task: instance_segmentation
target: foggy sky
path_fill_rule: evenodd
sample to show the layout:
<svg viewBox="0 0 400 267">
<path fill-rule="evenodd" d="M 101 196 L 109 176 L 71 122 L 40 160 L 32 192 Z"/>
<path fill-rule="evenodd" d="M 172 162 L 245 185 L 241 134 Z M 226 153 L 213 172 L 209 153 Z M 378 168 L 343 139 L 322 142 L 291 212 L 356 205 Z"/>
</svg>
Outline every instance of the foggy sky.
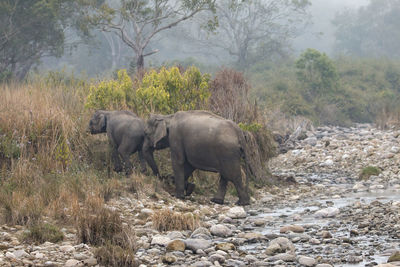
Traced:
<svg viewBox="0 0 400 267">
<path fill-rule="evenodd" d="M 312 25 L 308 26 L 302 35 L 295 40 L 293 47 L 297 55 L 308 48 L 314 48 L 322 52 L 329 54 L 331 54 L 334 43 L 334 37 L 335 29 L 331 22 L 337 12 L 346 9 L 355 9 L 361 6 L 366 6 L 369 2 L 369 0 L 312 0 L 312 5 L 310 9 L 312 17 Z"/>
</svg>

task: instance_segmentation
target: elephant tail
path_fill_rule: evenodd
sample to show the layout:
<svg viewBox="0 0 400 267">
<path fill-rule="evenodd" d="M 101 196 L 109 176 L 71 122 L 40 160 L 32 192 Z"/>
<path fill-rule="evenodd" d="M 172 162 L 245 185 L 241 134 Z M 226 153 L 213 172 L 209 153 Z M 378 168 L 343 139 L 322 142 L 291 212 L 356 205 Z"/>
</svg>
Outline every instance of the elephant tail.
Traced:
<svg viewBox="0 0 400 267">
<path fill-rule="evenodd" d="M 256 181 L 261 180 L 262 172 L 262 165 L 257 142 L 253 135 L 249 132 L 240 129 L 239 140 L 244 161 L 246 176 L 247 176 L 246 181 L 246 187 L 248 187 L 249 179 Z"/>
</svg>

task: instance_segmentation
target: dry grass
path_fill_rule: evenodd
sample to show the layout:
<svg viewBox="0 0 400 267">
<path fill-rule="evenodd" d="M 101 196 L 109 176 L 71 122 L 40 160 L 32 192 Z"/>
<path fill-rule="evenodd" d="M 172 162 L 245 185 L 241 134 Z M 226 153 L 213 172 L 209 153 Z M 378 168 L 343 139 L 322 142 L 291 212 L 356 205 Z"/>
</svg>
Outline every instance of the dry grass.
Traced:
<svg viewBox="0 0 400 267">
<path fill-rule="evenodd" d="M 177 231 L 186 230 L 192 230 L 196 229 L 199 225 L 199 218 L 195 215 L 189 212 L 187 213 L 174 212 L 174 211 L 167 209 L 162 209 L 154 213 L 152 217 L 153 227 L 159 231 L 166 231 L 179 230 Z"/>
<path fill-rule="evenodd" d="M 397 109 L 393 109 L 383 108 L 380 113 L 377 114 L 375 121 L 376 126 L 381 129 L 387 129 L 392 128 L 399 129 L 400 127 L 400 111 L 397 107 Z"/>
<path fill-rule="evenodd" d="M 252 123 L 258 121 L 258 108 L 256 104 L 249 101 L 249 91 L 251 87 L 242 73 L 234 70 L 225 68 L 216 73 L 214 80 L 210 83 L 211 95 L 209 102 L 210 109 L 217 114 L 227 119 L 229 119 L 237 123 L 241 122 L 246 123 Z"/>
<path fill-rule="evenodd" d="M 30 227 L 28 232 L 23 235 L 22 240 L 29 243 L 41 244 L 47 241 L 54 243 L 61 242 L 64 238 L 64 234 L 60 231 L 58 227 L 47 223 L 40 223 Z"/>
<path fill-rule="evenodd" d="M 134 234 L 131 229 L 123 225 L 118 212 L 109 209 L 104 206 L 104 199 L 98 196 L 94 196 L 87 199 L 79 210 L 76 217 L 77 219 L 76 226 L 78 234 L 79 242 L 99 246 L 95 254 L 100 264 L 107 266 L 136 266 L 137 264 L 134 257 L 134 253 L 136 249 L 136 245 L 134 239 Z"/>
<path fill-rule="evenodd" d="M 0 85 L 0 174 L 2 178 L 0 182 L 0 208 L 3 214 L 2 221 L 9 224 L 34 225 L 40 222 L 42 216 L 49 216 L 61 223 L 70 223 L 76 214 L 74 210 L 90 195 L 95 195 L 107 200 L 120 193 L 121 187 L 114 173 L 106 173 L 102 170 L 98 171 L 93 161 L 102 159 L 90 159 L 88 146 L 93 138 L 85 132 L 91 112 L 84 109 L 84 88 L 67 86 L 60 83 L 50 84 L 43 79 L 26 84 L 6 84 Z"/>
</svg>

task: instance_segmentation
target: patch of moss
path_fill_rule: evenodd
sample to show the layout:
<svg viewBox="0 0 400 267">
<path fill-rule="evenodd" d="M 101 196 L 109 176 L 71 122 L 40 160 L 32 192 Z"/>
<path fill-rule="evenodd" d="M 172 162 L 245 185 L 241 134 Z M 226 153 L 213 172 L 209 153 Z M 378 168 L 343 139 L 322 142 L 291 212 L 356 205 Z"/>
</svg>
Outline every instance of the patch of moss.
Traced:
<svg viewBox="0 0 400 267">
<path fill-rule="evenodd" d="M 363 168 L 360 173 L 359 178 L 362 180 L 366 180 L 370 178 L 368 177 L 379 175 L 381 171 L 378 167 L 372 166 L 368 166 L 364 168 Z"/>
</svg>

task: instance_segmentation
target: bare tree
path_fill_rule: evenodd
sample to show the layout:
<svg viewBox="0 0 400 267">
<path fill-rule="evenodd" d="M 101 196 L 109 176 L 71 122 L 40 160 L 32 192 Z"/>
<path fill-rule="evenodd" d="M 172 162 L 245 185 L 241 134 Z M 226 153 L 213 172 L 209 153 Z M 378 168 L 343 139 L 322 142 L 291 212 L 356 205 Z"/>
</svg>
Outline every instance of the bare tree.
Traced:
<svg viewBox="0 0 400 267">
<path fill-rule="evenodd" d="M 173 0 L 119 0 L 103 4 L 102 6 L 88 5 L 87 14 L 91 24 L 107 32 L 113 32 L 119 36 L 124 43 L 130 47 L 134 51 L 137 70 L 144 68 L 144 58 L 158 52 L 158 50 L 146 51 L 146 49 L 153 38 L 155 36 L 161 32 L 176 26 L 182 22 L 190 19 L 201 12 L 210 11 L 215 11 L 215 0 L 181 0 L 177 1 Z M 207 25 L 212 27 L 212 23 Z"/>
<path fill-rule="evenodd" d="M 281 52 L 282 47 L 288 44 L 289 40 L 297 36 L 302 28 L 306 25 L 309 19 L 307 9 L 310 4 L 309 0 L 290 1 L 286 0 L 220 0 L 217 5 L 218 27 L 215 34 L 202 33 L 202 41 L 215 47 L 223 49 L 236 58 L 236 62 L 239 67 L 244 67 L 248 64 L 249 58 L 251 53 L 258 49 L 266 53 Z"/>
</svg>

